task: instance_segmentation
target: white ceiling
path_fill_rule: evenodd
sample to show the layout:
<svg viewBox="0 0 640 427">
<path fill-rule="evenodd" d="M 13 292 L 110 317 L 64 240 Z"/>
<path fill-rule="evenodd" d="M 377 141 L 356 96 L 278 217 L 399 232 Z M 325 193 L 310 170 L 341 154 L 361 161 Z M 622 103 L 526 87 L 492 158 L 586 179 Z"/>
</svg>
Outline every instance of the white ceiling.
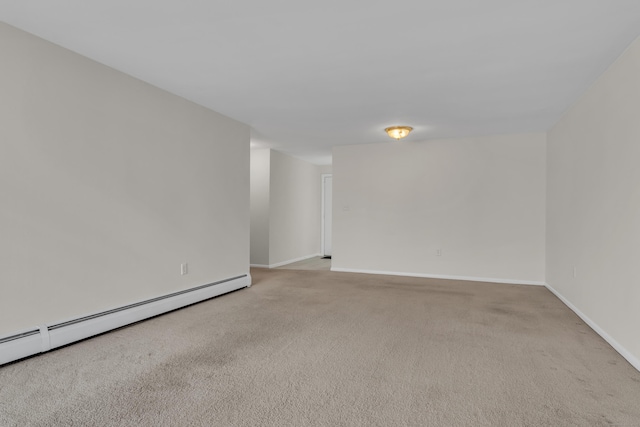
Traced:
<svg viewBox="0 0 640 427">
<path fill-rule="evenodd" d="M 274 148 L 318 164 L 330 163 L 330 147 L 337 145 L 392 141 L 382 132 L 385 126 L 407 124 L 416 128 L 407 140 L 420 141 L 437 138 L 547 130 L 640 33 L 640 0 L 321 0 L 0 0 L 0 20 L 32 33 L 252 126 L 252 146 Z"/>
</svg>

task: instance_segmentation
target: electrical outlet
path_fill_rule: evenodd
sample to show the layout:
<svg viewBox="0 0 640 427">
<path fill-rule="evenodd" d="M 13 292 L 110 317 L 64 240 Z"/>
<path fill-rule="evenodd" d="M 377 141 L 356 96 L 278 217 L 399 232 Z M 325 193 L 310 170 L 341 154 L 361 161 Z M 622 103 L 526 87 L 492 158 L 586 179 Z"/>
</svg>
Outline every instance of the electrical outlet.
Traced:
<svg viewBox="0 0 640 427">
<path fill-rule="evenodd" d="M 188 262 L 187 264 L 186 262 L 181 264 L 180 269 L 181 275 L 185 275 L 188 274 Z"/>
<path fill-rule="evenodd" d="M 436 249 L 436 256 L 441 256 L 442 254 L 442 253 L 441 249 Z"/>
</svg>

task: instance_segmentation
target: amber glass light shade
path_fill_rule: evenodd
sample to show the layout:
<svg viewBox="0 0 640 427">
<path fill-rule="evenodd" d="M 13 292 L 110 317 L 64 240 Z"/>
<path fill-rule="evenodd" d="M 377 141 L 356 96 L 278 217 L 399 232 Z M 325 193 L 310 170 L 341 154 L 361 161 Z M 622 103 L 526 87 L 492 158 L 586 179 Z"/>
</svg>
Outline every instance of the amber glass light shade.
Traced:
<svg viewBox="0 0 640 427">
<path fill-rule="evenodd" d="M 395 139 L 398 140 L 407 136 L 413 129 L 412 127 L 406 126 L 392 126 L 394 127 L 389 127 L 385 129 L 385 131 L 390 137 Z"/>
</svg>

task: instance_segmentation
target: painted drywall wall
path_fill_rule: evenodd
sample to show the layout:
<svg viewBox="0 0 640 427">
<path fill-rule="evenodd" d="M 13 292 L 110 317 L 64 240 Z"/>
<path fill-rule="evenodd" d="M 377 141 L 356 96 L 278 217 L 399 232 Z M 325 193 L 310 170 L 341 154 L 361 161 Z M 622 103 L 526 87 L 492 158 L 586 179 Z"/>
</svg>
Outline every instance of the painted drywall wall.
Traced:
<svg viewBox="0 0 640 427">
<path fill-rule="evenodd" d="M 269 217 L 270 185 L 270 157 L 271 150 L 267 149 L 252 149 L 250 156 L 250 192 L 251 196 L 250 207 L 251 226 L 250 233 L 250 263 L 253 265 L 269 265 Z"/>
<path fill-rule="evenodd" d="M 320 174 L 332 174 L 332 165 L 324 165 L 317 167 L 320 169 L 318 169 Z"/>
<path fill-rule="evenodd" d="M 547 186 L 547 245 L 546 249 L 547 283 L 629 352 L 640 362 L 640 272 L 636 265 L 640 257 L 640 169 L 637 164 L 640 157 L 640 41 L 636 41 L 582 97 L 548 133 Z"/>
<path fill-rule="evenodd" d="M 279 152 L 272 150 L 271 155 L 270 181 L 269 248 L 269 265 L 277 264 L 307 256 L 320 254 L 320 236 L 321 190 L 320 168 L 315 165 Z"/>
<path fill-rule="evenodd" d="M 318 166 L 271 149 L 252 149 L 251 154 L 251 266 L 277 266 L 296 260 L 320 254 L 321 212 L 321 173 L 330 173 L 331 166 Z"/>
<path fill-rule="evenodd" d="M 0 56 L 3 66 L 0 75 L 0 189 L 2 208 L 0 212 L 0 336 L 45 323 L 55 322 L 249 272 L 249 127 L 0 22 Z M 189 262 L 189 274 L 180 276 L 180 263 Z"/>
<path fill-rule="evenodd" d="M 545 215 L 545 134 L 528 134 L 415 142 L 406 142 L 334 147 L 333 152 L 333 268 L 337 270 L 363 270 L 434 276 L 448 276 L 542 283 L 544 279 Z"/>
</svg>

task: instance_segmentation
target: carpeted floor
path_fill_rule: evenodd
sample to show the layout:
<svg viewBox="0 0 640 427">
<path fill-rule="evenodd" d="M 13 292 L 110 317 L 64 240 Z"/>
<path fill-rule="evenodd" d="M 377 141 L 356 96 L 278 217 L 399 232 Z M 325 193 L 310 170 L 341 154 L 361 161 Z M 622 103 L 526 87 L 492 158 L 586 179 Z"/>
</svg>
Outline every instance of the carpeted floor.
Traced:
<svg viewBox="0 0 640 427">
<path fill-rule="evenodd" d="M 463 282 L 315 271 L 253 269 L 254 286 L 61 349 L 0 368 L 0 426 L 467 426 L 640 426 L 640 374 L 544 287 Z"/>
<path fill-rule="evenodd" d="M 279 269 L 305 270 L 325 270 L 327 271 L 331 269 L 331 259 L 327 259 L 323 257 L 315 257 L 277 267 Z"/>
</svg>

